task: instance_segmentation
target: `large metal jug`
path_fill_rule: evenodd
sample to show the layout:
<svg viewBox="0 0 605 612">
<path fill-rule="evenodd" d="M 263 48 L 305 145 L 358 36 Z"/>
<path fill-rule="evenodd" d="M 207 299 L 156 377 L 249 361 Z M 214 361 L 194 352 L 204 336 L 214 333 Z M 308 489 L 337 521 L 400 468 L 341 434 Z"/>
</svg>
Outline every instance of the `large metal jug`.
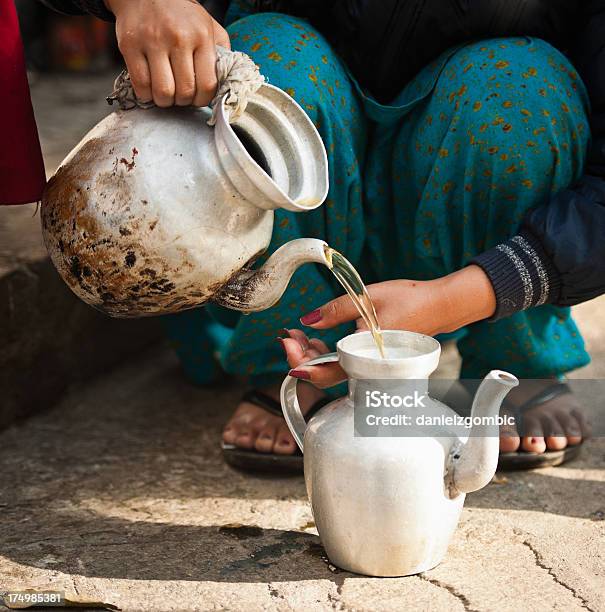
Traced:
<svg viewBox="0 0 605 612">
<path fill-rule="evenodd" d="M 182 108 L 117 110 L 94 127 L 66 158 L 48 184 L 42 203 L 43 236 L 54 265 L 70 288 L 87 303 L 115 317 L 135 317 L 175 312 L 202 305 L 210 300 L 244 312 L 267 309 L 279 299 L 296 267 L 308 261 L 326 263 L 323 241 L 303 238 L 282 246 L 259 270 L 250 270 L 251 263 L 267 249 L 272 233 L 274 209 L 281 208 L 300 213 L 319 207 L 328 191 L 327 153 L 315 126 L 296 102 L 279 88 L 266 84 L 250 97 L 245 113 L 230 125 L 224 97 L 218 109 L 215 128 L 207 125 L 210 109 Z"/>
</svg>

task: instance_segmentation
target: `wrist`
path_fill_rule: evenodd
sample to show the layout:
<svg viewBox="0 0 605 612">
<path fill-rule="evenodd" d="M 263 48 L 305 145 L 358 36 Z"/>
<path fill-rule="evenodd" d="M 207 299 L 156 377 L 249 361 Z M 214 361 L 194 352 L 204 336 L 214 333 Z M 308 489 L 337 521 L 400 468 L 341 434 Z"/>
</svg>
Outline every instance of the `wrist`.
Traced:
<svg viewBox="0 0 605 612">
<path fill-rule="evenodd" d="M 496 309 L 496 295 L 492 284 L 486 273 L 478 265 L 470 265 L 436 281 L 440 284 L 441 308 L 445 316 L 444 327 L 444 332 L 451 332 L 473 323 L 492 317 Z"/>
</svg>

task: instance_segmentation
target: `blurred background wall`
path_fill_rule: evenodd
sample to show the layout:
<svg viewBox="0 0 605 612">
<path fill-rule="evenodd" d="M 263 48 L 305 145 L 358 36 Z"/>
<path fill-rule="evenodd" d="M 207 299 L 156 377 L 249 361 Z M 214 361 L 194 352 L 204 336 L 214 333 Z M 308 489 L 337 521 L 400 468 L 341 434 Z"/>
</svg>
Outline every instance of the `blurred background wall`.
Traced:
<svg viewBox="0 0 605 612">
<path fill-rule="evenodd" d="M 88 73 L 102 71 L 121 61 L 117 47 L 113 25 L 90 16 L 75 17 L 61 15 L 51 10 L 36 0 L 15 0 L 24 44 L 28 68 L 32 73 L 54 71 L 64 71 Z"/>
</svg>

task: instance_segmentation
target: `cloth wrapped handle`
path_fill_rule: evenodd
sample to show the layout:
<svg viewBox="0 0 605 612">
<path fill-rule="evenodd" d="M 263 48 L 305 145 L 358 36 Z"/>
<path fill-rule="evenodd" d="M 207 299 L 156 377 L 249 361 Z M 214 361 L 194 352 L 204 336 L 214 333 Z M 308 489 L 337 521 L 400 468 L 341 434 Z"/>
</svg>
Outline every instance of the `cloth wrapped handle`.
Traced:
<svg viewBox="0 0 605 612">
<path fill-rule="evenodd" d="M 266 79 L 261 75 L 258 67 L 248 55 L 238 51 L 232 51 L 220 46 L 216 47 L 217 56 L 216 69 L 218 84 L 217 92 L 210 104 L 213 110 L 212 116 L 207 123 L 212 126 L 216 123 L 217 106 L 225 95 L 225 104 L 228 110 L 229 123 L 235 121 L 244 113 L 250 97 L 260 88 Z M 136 107 L 146 109 L 156 106 L 152 101 L 140 101 L 136 96 L 127 70 L 123 70 L 114 82 L 114 90 L 111 95 L 106 98 L 110 105 L 117 102 L 121 110 L 129 110 Z"/>
</svg>

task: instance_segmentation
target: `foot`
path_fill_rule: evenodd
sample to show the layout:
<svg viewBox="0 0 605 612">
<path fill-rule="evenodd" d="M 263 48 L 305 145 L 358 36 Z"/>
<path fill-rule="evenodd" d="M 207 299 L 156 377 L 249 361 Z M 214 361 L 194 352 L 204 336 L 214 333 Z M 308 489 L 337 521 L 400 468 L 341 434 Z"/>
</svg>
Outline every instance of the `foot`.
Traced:
<svg viewBox="0 0 605 612">
<path fill-rule="evenodd" d="M 562 450 L 569 446 L 577 445 L 581 443 L 587 430 L 587 424 L 583 411 L 574 395 L 570 393 L 565 393 L 537 406 L 524 411 L 524 430 L 530 434 L 521 438 L 514 427 L 502 428 L 500 438 L 500 452 L 507 452 L 521 451 L 541 454 L 547 451 L 553 451 Z M 522 380 L 519 387 L 511 391 L 507 398 L 507 403 L 515 408 L 521 406 L 535 395 L 553 384 L 554 380 Z"/>
<path fill-rule="evenodd" d="M 283 418 L 272 414 L 260 407 L 249 402 L 242 401 L 223 430 L 222 438 L 225 443 L 234 445 L 244 449 L 255 450 L 262 453 L 270 453 L 282 455 L 289 455 L 294 453 L 296 449 L 296 444 Z M 300 383 L 298 387 L 298 395 L 302 413 L 304 414 L 320 399 L 324 397 L 324 393 L 320 390 L 307 383 Z M 279 402 L 280 396 L 280 386 L 276 386 L 263 388 L 262 391 Z"/>
</svg>

